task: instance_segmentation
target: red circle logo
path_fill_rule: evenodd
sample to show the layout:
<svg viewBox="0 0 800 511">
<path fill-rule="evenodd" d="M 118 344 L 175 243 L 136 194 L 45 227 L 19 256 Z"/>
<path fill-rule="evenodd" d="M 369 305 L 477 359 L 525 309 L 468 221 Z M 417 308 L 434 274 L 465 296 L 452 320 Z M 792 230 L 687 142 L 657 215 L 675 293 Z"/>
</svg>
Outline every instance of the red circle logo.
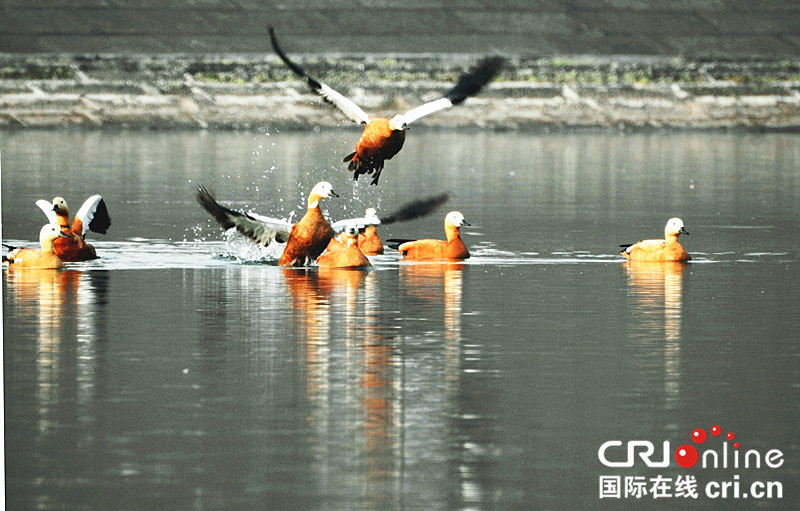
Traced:
<svg viewBox="0 0 800 511">
<path fill-rule="evenodd" d="M 698 428 L 693 431 L 691 436 L 693 441 L 697 444 L 701 444 L 702 443 L 706 440 L 707 436 L 706 432 L 703 428 Z"/>
<path fill-rule="evenodd" d="M 680 467 L 687 468 L 693 467 L 698 462 L 699 455 L 695 447 L 689 444 L 685 444 L 677 448 L 675 452 L 675 460 Z"/>
</svg>

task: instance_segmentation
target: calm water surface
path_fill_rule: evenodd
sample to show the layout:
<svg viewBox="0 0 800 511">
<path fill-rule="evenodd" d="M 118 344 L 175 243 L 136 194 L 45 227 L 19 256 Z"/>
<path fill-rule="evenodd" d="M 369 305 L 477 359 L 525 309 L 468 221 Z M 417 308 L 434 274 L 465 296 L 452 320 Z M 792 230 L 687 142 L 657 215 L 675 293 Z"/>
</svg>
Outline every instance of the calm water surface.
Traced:
<svg viewBox="0 0 800 511">
<path fill-rule="evenodd" d="M 9 509 L 351 510 L 356 509 L 790 509 L 800 492 L 800 243 L 800 135 L 788 134 L 696 133 L 606 133 L 538 134 L 414 131 L 375 187 L 350 181 L 340 162 L 358 133 L 348 130 L 313 133 L 0 132 L 3 242 L 29 245 L 46 219 L 33 202 L 62 194 L 75 211 L 89 194 L 102 193 L 114 221 L 106 236 L 91 234 L 101 260 L 69 264 L 64 271 L 3 271 L 6 502 Z M 473 226 L 462 231 L 474 257 L 460 264 L 406 264 L 393 254 L 374 257 L 371 271 L 278 269 L 274 251 L 261 252 L 222 232 L 192 199 L 195 184 L 206 184 L 223 203 L 275 217 L 300 216 L 306 192 L 320 179 L 330 180 L 340 197 L 323 205 L 332 219 L 360 216 L 368 205 L 386 212 L 416 197 L 449 190 L 451 202 L 429 218 L 381 228 L 383 238 L 440 237 L 445 211 L 460 209 Z M 762 466 L 715 468 L 648 467 L 641 459 L 630 468 L 603 466 L 597 449 L 608 440 L 648 440 L 657 446 L 652 460 L 662 459 L 662 443 L 691 444 L 691 431 L 716 425 L 735 434 L 741 452 L 758 451 Z M 691 235 L 681 239 L 695 259 L 689 264 L 624 264 L 617 245 L 659 235 L 671 216 L 681 216 Z M 608 475 L 648 482 L 646 495 L 600 498 L 600 479 Z M 687 475 L 697 481 L 697 498 L 653 496 L 653 479 L 674 481 Z M 783 498 L 742 498 L 754 481 L 778 482 Z M 736 481 L 741 493 L 714 499 L 706 493 L 707 483 Z M 710 434 L 698 451 L 733 452 L 732 443 Z M 783 465 L 769 469 L 762 460 L 769 449 L 781 450 Z M 625 460 L 625 447 L 607 450 L 609 461 Z"/>
</svg>

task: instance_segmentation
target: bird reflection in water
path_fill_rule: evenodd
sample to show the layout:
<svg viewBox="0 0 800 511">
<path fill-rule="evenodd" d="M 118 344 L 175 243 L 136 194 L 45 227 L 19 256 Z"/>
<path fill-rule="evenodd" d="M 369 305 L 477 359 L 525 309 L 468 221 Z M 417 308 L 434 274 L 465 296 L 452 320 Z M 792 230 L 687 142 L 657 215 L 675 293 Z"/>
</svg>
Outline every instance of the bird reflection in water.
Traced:
<svg viewBox="0 0 800 511">
<path fill-rule="evenodd" d="M 338 475 L 347 474 L 346 465 L 357 462 L 364 464 L 363 500 L 367 503 L 386 503 L 397 497 L 402 461 L 401 439 L 402 417 L 398 392 L 402 385 L 397 356 L 392 339 L 377 330 L 377 272 L 349 269 L 320 268 L 316 271 L 284 269 L 285 283 L 291 295 L 298 337 L 306 339 L 304 348 L 308 399 L 312 406 L 308 421 L 319 434 L 315 451 L 323 479 L 332 485 L 346 486 L 349 482 L 337 480 Z M 332 430 L 355 436 L 355 444 L 364 448 L 351 452 L 330 452 L 332 446 L 322 444 Z"/>
<path fill-rule="evenodd" d="M 639 336 L 644 341 L 659 342 L 663 334 L 664 344 L 663 348 L 664 360 L 666 404 L 668 408 L 676 407 L 680 389 L 680 353 L 683 283 L 684 273 L 688 264 L 684 262 L 660 262 L 626 261 L 623 266 L 632 296 L 635 300 L 634 315 L 638 323 Z"/>
<path fill-rule="evenodd" d="M 291 297 L 298 338 L 305 339 L 304 362 L 306 373 L 306 394 L 311 407 L 308 420 L 316 434 L 314 450 L 320 478 L 335 494 L 356 483 L 364 505 L 371 508 L 402 507 L 405 463 L 419 456 L 430 456 L 429 452 L 405 452 L 408 438 L 416 446 L 421 437 L 438 431 L 444 436 L 448 430 L 446 422 L 453 412 L 460 365 L 460 325 L 463 271 L 463 263 L 401 265 L 401 293 L 423 300 L 426 310 L 437 303 L 443 312 L 443 347 L 435 351 L 440 354 L 432 359 L 428 350 L 417 351 L 409 345 L 416 342 L 413 329 L 417 322 L 406 323 L 411 310 L 396 311 L 398 325 L 407 324 L 412 328 L 397 329 L 382 315 L 377 294 L 380 277 L 394 278 L 390 272 L 325 269 L 309 270 L 283 269 L 284 280 Z M 362 482 L 343 479 L 353 465 L 362 466 Z M 360 449 L 342 451 L 339 442 L 347 437 L 346 445 L 361 445 Z M 431 415 L 429 407 L 437 401 L 443 409 Z M 407 416 L 426 418 L 406 425 Z M 426 336 L 430 336 L 430 325 L 426 325 Z"/>
<path fill-rule="evenodd" d="M 5 282 L 13 296 L 15 307 L 20 309 L 20 315 L 36 318 L 37 341 L 36 362 L 36 384 L 39 415 L 38 433 L 47 436 L 53 424 L 58 423 L 59 404 L 72 402 L 62 394 L 74 391 L 78 410 L 70 409 L 69 414 L 88 415 L 95 391 L 96 342 L 99 328 L 97 324 L 99 296 L 103 295 L 107 284 L 107 280 L 87 272 L 68 270 L 36 270 L 7 272 Z M 63 379 L 65 374 L 70 375 L 68 381 Z"/>
<path fill-rule="evenodd" d="M 401 280 L 406 295 L 421 305 L 428 311 L 434 307 L 441 306 L 443 317 L 443 386 L 438 385 L 441 376 L 423 375 L 428 380 L 410 382 L 411 386 L 423 388 L 426 395 L 435 392 L 437 388 L 442 388 L 444 394 L 435 398 L 440 402 L 441 409 L 437 412 L 444 417 L 460 417 L 465 413 L 459 404 L 459 390 L 462 384 L 461 378 L 463 369 L 462 352 L 461 319 L 463 312 L 462 302 L 465 265 L 462 261 L 449 261 L 446 262 L 405 264 L 400 266 Z M 474 457 L 457 457 L 453 462 L 459 466 L 452 468 L 460 477 L 459 487 L 461 501 L 466 504 L 473 504 L 482 502 L 486 493 L 482 479 L 479 459 Z M 465 451 L 483 448 L 483 443 L 472 436 L 468 430 L 459 431 L 461 447 Z M 416 406 L 415 401 L 424 399 L 410 395 L 405 406 L 412 414 Z M 444 431 L 454 427 L 446 420 L 437 426 Z M 419 435 L 409 426 L 407 436 L 419 439 Z"/>
</svg>

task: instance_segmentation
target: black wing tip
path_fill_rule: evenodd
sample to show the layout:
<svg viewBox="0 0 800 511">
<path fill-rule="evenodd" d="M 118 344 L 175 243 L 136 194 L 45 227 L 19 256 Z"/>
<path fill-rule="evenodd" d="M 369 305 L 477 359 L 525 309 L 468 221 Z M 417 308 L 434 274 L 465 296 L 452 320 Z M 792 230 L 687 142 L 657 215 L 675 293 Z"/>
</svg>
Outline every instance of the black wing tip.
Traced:
<svg viewBox="0 0 800 511">
<path fill-rule="evenodd" d="M 431 213 L 443 204 L 449 200 L 449 193 L 444 193 L 423 198 L 404 205 L 399 209 L 386 217 L 380 218 L 382 225 L 388 225 L 393 223 L 421 218 Z"/>
<path fill-rule="evenodd" d="M 271 44 L 274 51 L 283 62 L 298 76 L 305 79 L 311 89 L 318 93 L 322 86 L 320 82 L 306 73 L 303 69 L 288 57 L 279 44 L 274 30 L 272 26 L 268 26 Z"/>
<path fill-rule="evenodd" d="M 460 77 L 457 83 L 445 96 L 454 105 L 461 103 L 468 97 L 475 95 L 499 73 L 506 61 L 504 57 L 497 55 L 482 58 L 467 72 Z"/>
<path fill-rule="evenodd" d="M 96 233 L 106 234 L 108 229 L 111 225 L 111 221 L 105 200 L 101 198 L 97 206 L 92 220 L 89 225 L 89 230 Z"/>
<path fill-rule="evenodd" d="M 221 205 L 215 200 L 206 187 L 197 184 L 196 191 L 196 198 L 198 202 L 225 230 L 235 226 L 231 218 L 233 216 L 243 216 L 243 214 L 225 207 Z"/>
</svg>

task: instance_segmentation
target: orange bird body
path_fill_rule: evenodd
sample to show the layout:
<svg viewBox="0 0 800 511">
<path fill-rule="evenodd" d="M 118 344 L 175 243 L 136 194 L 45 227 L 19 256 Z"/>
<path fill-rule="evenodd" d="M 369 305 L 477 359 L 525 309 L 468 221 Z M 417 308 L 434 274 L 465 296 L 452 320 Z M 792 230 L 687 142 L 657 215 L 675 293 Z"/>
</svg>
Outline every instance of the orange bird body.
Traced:
<svg viewBox="0 0 800 511">
<path fill-rule="evenodd" d="M 37 201 L 37 205 L 45 212 L 51 222 L 61 227 L 63 233 L 68 236 L 56 239 L 54 247 L 56 255 L 63 261 L 67 262 L 84 261 L 98 258 L 95 248 L 85 241 L 85 235 L 89 230 L 100 233 L 105 234 L 111 223 L 104 200 L 100 195 L 94 195 L 86 200 L 70 224 L 70 213 L 66 201 L 61 197 L 55 197 L 51 204 L 43 200 Z"/>
<path fill-rule="evenodd" d="M 444 225 L 445 225 L 446 240 L 424 239 L 406 242 L 399 245 L 398 250 L 402 254 L 404 258 L 417 260 L 422 259 L 437 259 L 462 260 L 470 257 L 469 251 L 460 236 L 460 227 L 464 225 L 469 225 L 460 212 L 454 211 L 447 214 Z"/>
<path fill-rule="evenodd" d="M 461 103 L 467 98 L 476 94 L 498 74 L 504 62 L 503 58 L 498 56 L 481 59 L 473 68 L 460 76 L 456 84 L 441 98 L 431 101 L 402 114 L 397 115 L 390 119 L 370 116 L 351 100 L 309 75 L 286 55 L 279 45 L 273 29 L 270 26 L 269 31 L 273 49 L 283 62 L 297 75 L 306 81 L 307 85 L 327 102 L 339 109 L 343 114 L 353 121 L 366 126 L 356 145 L 355 151 L 344 158 L 343 162 L 349 162 L 348 170 L 353 171 L 356 181 L 361 174 L 373 175 L 371 184 L 377 185 L 385 160 L 390 159 L 400 151 L 405 139 L 405 131 L 411 123 L 425 116 Z"/>
<path fill-rule="evenodd" d="M 326 251 L 317 258 L 318 265 L 322 268 L 355 268 L 372 266 L 367 258 L 359 248 L 357 243 L 358 229 L 354 227 L 348 227 L 348 229 L 332 239 L 331 240 Z"/>
<path fill-rule="evenodd" d="M 620 252 L 626 259 L 634 261 L 686 261 L 691 260 L 691 256 L 678 241 L 680 234 L 689 234 L 685 229 L 682 220 L 678 218 L 672 218 L 668 222 L 665 228 L 665 239 L 657 239 L 643 240 L 631 245 L 620 245 L 626 249 Z"/>
<path fill-rule="evenodd" d="M 274 241 L 287 243 L 279 260 L 279 266 L 294 267 L 308 266 L 324 251 L 334 234 L 331 226 L 320 210 L 319 203 L 323 198 L 338 197 L 334 192 L 330 183 L 323 181 L 316 184 L 309 194 L 307 211 L 298 223 L 293 225 L 287 221 L 273 219 L 250 213 L 243 213 L 226 208 L 217 203 L 205 188 L 197 187 L 197 200 L 226 230 L 235 227 L 237 231 L 265 247 Z"/>
<path fill-rule="evenodd" d="M 293 226 L 287 244 L 279 261 L 279 266 L 306 266 L 310 260 L 316 259 L 325 249 L 334 234 L 333 230 L 318 206 L 309 208 L 301 220 Z"/>
<path fill-rule="evenodd" d="M 13 249 L 4 257 L 4 261 L 7 262 L 10 268 L 51 269 L 57 269 L 63 266 L 62 260 L 56 254 L 54 250 L 54 242 L 58 239 L 63 239 L 69 236 L 63 233 L 58 225 L 52 224 L 46 224 L 40 231 L 39 241 L 41 250 L 34 249 L 18 248 Z"/>
<path fill-rule="evenodd" d="M 405 139 L 405 129 L 393 128 L 390 119 L 371 117 L 369 122 L 365 127 L 358 141 L 354 152 L 344 157 L 343 162 L 350 162 L 347 170 L 354 171 L 354 178 L 358 180 L 358 176 L 365 173 L 370 175 L 375 170 L 374 184 L 377 184 L 378 178 L 386 160 L 390 159 L 402 149 Z"/>
<path fill-rule="evenodd" d="M 365 228 L 364 232 L 358 235 L 358 248 L 366 255 L 379 255 L 384 253 L 384 248 L 383 243 L 377 232 L 377 227 L 373 225 L 370 225 Z"/>
</svg>

